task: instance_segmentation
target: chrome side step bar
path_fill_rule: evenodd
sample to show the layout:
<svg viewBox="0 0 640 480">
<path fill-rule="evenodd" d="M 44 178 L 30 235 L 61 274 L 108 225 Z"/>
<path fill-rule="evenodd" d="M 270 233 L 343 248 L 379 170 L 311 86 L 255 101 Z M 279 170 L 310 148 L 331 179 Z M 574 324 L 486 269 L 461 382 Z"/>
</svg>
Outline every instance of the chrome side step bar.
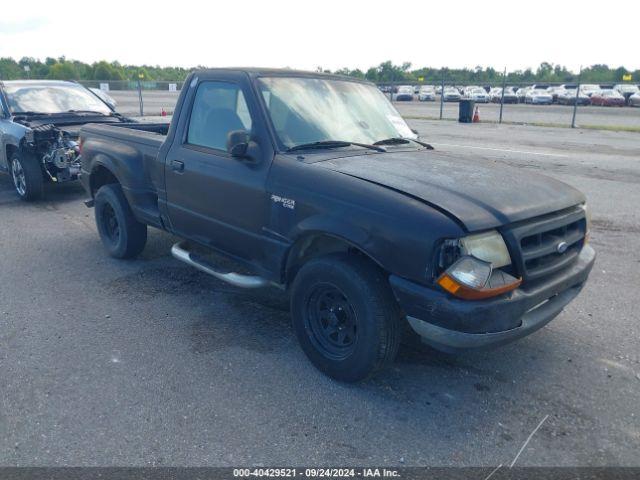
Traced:
<svg viewBox="0 0 640 480">
<path fill-rule="evenodd" d="M 217 278 L 232 285 L 243 288 L 259 288 L 269 286 L 270 282 L 262 277 L 254 276 L 242 275 L 234 272 L 224 273 L 217 271 L 203 260 L 195 258 L 193 254 L 186 249 L 186 242 L 178 242 L 172 246 L 171 251 L 172 256 L 177 259 L 201 271 Z"/>
</svg>

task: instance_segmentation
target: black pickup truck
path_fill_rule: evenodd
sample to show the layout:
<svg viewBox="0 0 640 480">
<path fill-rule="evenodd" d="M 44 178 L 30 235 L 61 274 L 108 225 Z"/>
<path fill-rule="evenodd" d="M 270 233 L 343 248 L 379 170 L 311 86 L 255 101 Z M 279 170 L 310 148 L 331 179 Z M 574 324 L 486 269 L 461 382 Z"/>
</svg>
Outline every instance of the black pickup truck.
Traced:
<svg viewBox="0 0 640 480">
<path fill-rule="evenodd" d="M 363 379 L 393 360 L 403 331 L 415 331 L 431 346 L 452 352 L 503 344 L 533 332 L 553 319 L 582 290 L 596 257 L 588 242 L 590 222 L 584 195 L 560 181 L 499 165 L 462 159 L 421 142 L 375 85 L 348 77 L 283 70 L 249 69 L 219 69 L 193 72 L 186 81 L 170 125 L 87 125 L 81 129 L 81 180 L 94 207 L 98 231 L 108 253 L 117 258 L 135 257 L 145 246 L 148 225 L 165 230 L 185 239 L 172 247 L 172 254 L 179 260 L 237 286 L 251 288 L 273 285 L 289 290 L 294 329 L 305 353 L 320 370 L 345 382 Z M 239 266 L 230 271 L 210 262 L 202 250 L 222 253 Z"/>
</svg>

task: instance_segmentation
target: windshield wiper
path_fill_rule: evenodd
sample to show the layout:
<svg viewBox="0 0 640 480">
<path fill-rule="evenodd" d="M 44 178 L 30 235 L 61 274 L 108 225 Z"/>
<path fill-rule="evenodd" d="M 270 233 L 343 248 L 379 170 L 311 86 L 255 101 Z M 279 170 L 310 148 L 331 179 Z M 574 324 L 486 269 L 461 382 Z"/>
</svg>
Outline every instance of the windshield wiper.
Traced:
<svg viewBox="0 0 640 480">
<path fill-rule="evenodd" d="M 323 140 L 325 141 L 320 141 L 296 145 L 287 149 L 287 152 L 310 149 L 323 149 L 338 148 L 350 146 L 356 146 L 373 150 L 380 152 L 386 152 L 386 149 L 380 146 L 362 143 L 346 141 L 332 140 Z"/>
<path fill-rule="evenodd" d="M 393 137 L 385 139 L 374 142 L 374 145 L 389 145 L 406 144 L 410 143 L 409 139 L 404 138 L 400 137 Z"/>
<path fill-rule="evenodd" d="M 434 150 L 434 147 L 427 143 L 414 139 L 410 138 L 398 137 L 392 137 L 390 138 L 377 141 L 372 145 L 391 145 L 406 144 L 412 141 L 430 150 Z"/>
<path fill-rule="evenodd" d="M 50 114 L 45 112 L 25 111 L 17 111 L 11 113 L 15 116 L 29 116 L 44 115 L 48 115 Z"/>
<path fill-rule="evenodd" d="M 55 117 L 63 116 L 67 114 L 90 114 L 94 115 L 107 116 L 107 115 L 101 112 L 96 111 L 84 110 L 68 110 L 63 112 L 46 112 L 26 111 L 22 111 L 12 112 L 13 116 L 57 116 Z"/>
<path fill-rule="evenodd" d="M 70 109 L 72 110 L 68 110 L 64 113 L 71 113 L 90 114 L 97 114 L 103 116 L 107 115 L 106 114 L 102 112 L 87 110 L 80 110 Z"/>
</svg>

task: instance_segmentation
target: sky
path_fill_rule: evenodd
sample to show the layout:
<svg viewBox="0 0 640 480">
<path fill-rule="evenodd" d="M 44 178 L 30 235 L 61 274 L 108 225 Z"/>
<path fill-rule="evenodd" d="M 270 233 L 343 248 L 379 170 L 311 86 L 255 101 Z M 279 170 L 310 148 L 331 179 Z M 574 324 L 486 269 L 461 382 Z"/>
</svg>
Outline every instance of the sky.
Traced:
<svg viewBox="0 0 640 480">
<path fill-rule="evenodd" d="M 98 60 L 117 61 L 123 64 L 140 64 L 191 67 L 201 65 L 209 67 L 249 66 L 268 67 L 285 67 L 314 70 L 319 67 L 332 70 L 344 67 L 366 69 L 387 60 L 397 63 L 411 62 L 413 69 L 424 66 L 453 68 L 481 66 L 512 70 L 535 68 L 543 61 L 567 66 L 571 70 L 598 63 L 635 70 L 640 68 L 640 51 L 635 23 L 624 19 L 640 18 L 640 0 L 619 1 L 609 6 L 591 1 L 502 1 L 486 2 L 458 0 L 454 2 L 350 0 L 294 1 L 282 0 L 204 1 L 184 0 L 168 2 L 139 0 L 98 2 L 67 0 L 31 0 L 22 8 L 4 8 L 0 23 L 0 57 L 64 57 L 90 63 Z"/>
</svg>

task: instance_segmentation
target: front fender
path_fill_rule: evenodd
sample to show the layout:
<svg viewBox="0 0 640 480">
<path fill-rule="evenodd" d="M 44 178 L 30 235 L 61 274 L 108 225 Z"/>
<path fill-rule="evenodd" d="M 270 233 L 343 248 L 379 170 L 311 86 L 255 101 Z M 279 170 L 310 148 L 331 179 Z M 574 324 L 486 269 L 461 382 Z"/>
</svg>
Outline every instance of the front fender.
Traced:
<svg viewBox="0 0 640 480">
<path fill-rule="evenodd" d="M 20 149 L 24 147 L 24 138 L 28 129 L 27 127 L 13 122 L 7 119 L 1 119 L 2 124 L 0 141 L 1 145 L 0 158 L 0 168 L 9 168 L 9 159 L 6 153 L 9 146 L 10 147 Z"/>
<path fill-rule="evenodd" d="M 305 219 L 293 228 L 291 232 L 292 243 L 290 248 L 286 251 L 283 267 L 284 278 L 288 278 L 289 273 L 298 260 L 299 253 L 310 245 L 312 241 L 319 238 L 334 239 L 336 243 L 345 246 L 349 246 L 361 252 L 385 271 L 392 271 L 393 265 L 389 264 L 383 252 L 392 251 L 393 247 L 385 237 L 373 235 L 372 231 L 344 220 L 343 218 L 333 215 L 317 215 Z"/>
<path fill-rule="evenodd" d="M 324 235 L 333 237 L 341 240 L 361 250 L 380 265 L 384 266 L 377 253 L 393 247 L 383 236 L 374 236 L 372 230 L 356 224 L 348 222 L 342 217 L 330 214 L 328 215 L 317 215 L 305 219 L 296 226 L 293 230 L 293 237 L 297 243 L 300 239 L 312 235 Z"/>
</svg>

